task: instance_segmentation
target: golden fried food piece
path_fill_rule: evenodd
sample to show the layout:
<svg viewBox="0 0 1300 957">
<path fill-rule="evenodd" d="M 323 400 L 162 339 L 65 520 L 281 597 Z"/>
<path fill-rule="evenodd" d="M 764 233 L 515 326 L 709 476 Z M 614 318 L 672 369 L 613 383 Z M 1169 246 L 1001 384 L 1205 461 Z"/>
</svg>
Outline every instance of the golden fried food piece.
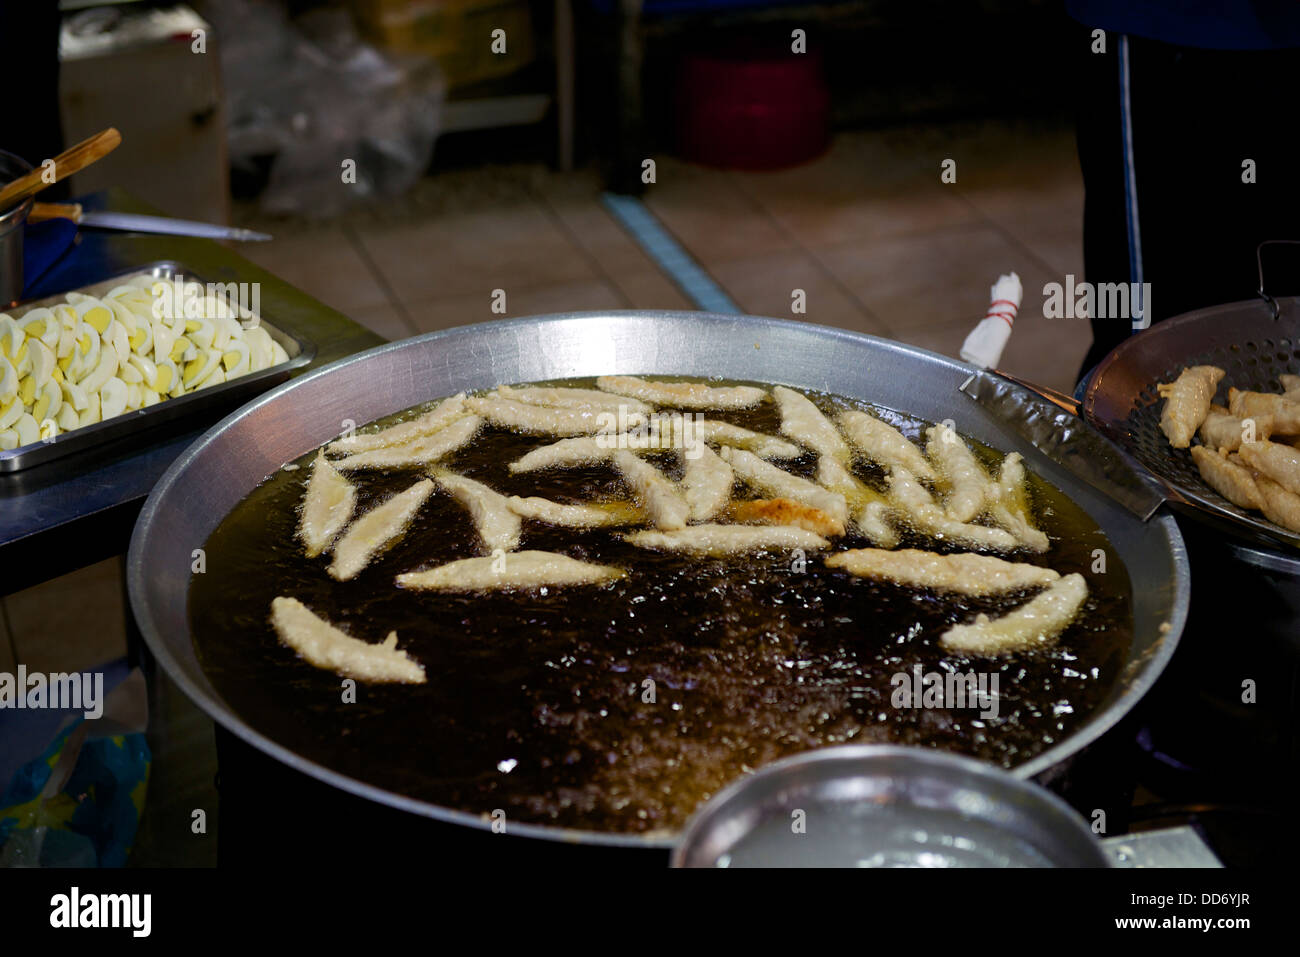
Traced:
<svg viewBox="0 0 1300 957">
<path fill-rule="evenodd" d="M 1239 451 L 1242 461 L 1252 469 L 1263 474 L 1281 486 L 1294 493 L 1300 494 L 1300 451 L 1290 446 L 1271 442 L 1243 443 Z"/>
<path fill-rule="evenodd" d="M 995 497 L 989 476 L 957 433 L 945 426 L 939 425 L 926 429 L 927 441 L 926 452 L 931 461 L 935 463 L 948 490 L 945 506 L 949 519 L 961 523 L 969 522 L 983 512 L 987 502 Z"/>
<path fill-rule="evenodd" d="M 888 468 L 902 468 L 923 479 L 934 480 L 936 476 L 931 465 L 918 448 L 894 427 L 865 412 L 851 410 L 843 413 L 839 419 L 840 427 L 854 448 L 868 458 Z"/>
<path fill-rule="evenodd" d="M 706 557 L 725 557 L 735 555 L 800 549 L 806 552 L 822 550 L 830 546 L 827 540 L 808 530 L 789 526 L 760 526 L 701 524 L 674 531 L 665 532 L 650 530 L 634 532 L 625 536 L 626 541 L 638 547 L 681 552 Z"/>
<path fill-rule="evenodd" d="M 1061 577 L 1055 570 L 1031 564 L 1010 562 L 994 557 L 968 553 L 941 554 L 913 549 L 891 551 L 878 549 L 857 549 L 837 553 L 827 558 L 824 563 L 831 568 L 840 568 L 860 577 L 880 578 L 906 585 L 974 596 L 992 595 L 1050 583 Z"/>
<path fill-rule="evenodd" d="M 1158 385 L 1159 394 L 1166 399 L 1161 415 L 1160 426 L 1174 448 L 1187 448 L 1196 432 L 1206 417 L 1219 382 L 1225 374 L 1224 370 L 1211 366 L 1186 367 L 1174 383 Z"/>
<path fill-rule="evenodd" d="M 992 498 L 988 507 L 988 515 L 994 522 L 1014 535 L 1022 546 L 1036 552 L 1044 552 L 1051 546 L 1048 536 L 1033 524 L 1026 486 L 1027 474 L 1020 453 L 1009 453 L 1003 461 L 997 478 L 992 487 Z"/>
<path fill-rule="evenodd" d="M 520 516 L 511 507 L 507 497 L 479 482 L 440 468 L 431 473 L 438 484 L 469 512 L 474 522 L 478 534 L 489 551 L 511 551 L 519 546 L 522 524 Z"/>
<path fill-rule="evenodd" d="M 1294 532 L 1300 532 L 1300 496 L 1271 481 L 1267 476 L 1257 475 L 1256 480 L 1262 499 L 1261 510 L 1271 522 Z"/>
<path fill-rule="evenodd" d="M 1272 433 L 1289 434 L 1300 434 L 1300 404 L 1277 394 L 1243 391 L 1232 388 L 1229 392 L 1229 408 L 1232 414 L 1242 418 L 1253 418 L 1258 420 L 1267 416 L 1271 421 L 1271 429 Z"/>
<path fill-rule="evenodd" d="M 373 469 L 400 469 L 432 464 L 460 449 L 473 439 L 483 424 L 483 419 L 477 416 L 467 415 L 456 418 L 448 424 L 431 433 L 421 435 L 403 444 L 378 447 L 348 455 L 333 462 L 334 467 L 341 471 Z"/>
<path fill-rule="evenodd" d="M 334 579 L 342 581 L 351 579 L 363 570 L 373 557 L 403 535 L 409 522 L 434 490 L 434 483 L 428 479 L 423 479 L 405 490 L 394 495 L 353 522 L 333 549 L 334 560 L 327 570 Z"/>
<path fill-rule="evenodd" d="M 828 538 L 842 536 L 845 532 L 844 523 L 818 508 L 787 498 L 772 498 L 735 502 L 727 512 L 732 521 L 743 524 L 759 524 L 798 527 Z"/>
<path fill-rule="evenodd" d="M 712 387 L 699 383 L 654 381 L 632 376 L 602 376 L 597 379 L 597 387 L 604 391 L 640 399 L 656 405 L 695 410 L 721 410 L 751 408 L 769 397 L 766 391 L 752 386 Z"/>
<path fill-rule="evenodd" d="M 427 570 L 400 574 L 395 581 L 398 586 L 406 589 L 458 592 L 488 591 L 512 588 L 530 588 L 603 583 L 624 577 L 624 570 L 615 567 L 583 562 L 558 553 L 525 550 L 492 556 L 463 559 Z"/>
<path fill-rule="evenodd" d="M 373 645 L 352 637 L 317 616 L 298 600 L 281 596 L 272 600 L 271 620 L 281 642 L 296 651 L 313 666 L 367 682 L 423 684 L 426 680 L 424 668 L 396 646 L 396 632 L 390 632 L 383 644 Z"/>
<path fill-rule="evenodd" d="M 847 462 L 850 457 L 849 448 L 839 431 L 811 400 L 800 393 L 783 386 L 776 386 L 772 393 L 778 405 L 781 415 L 781 431 L 784 435 L 821 455 Z"/>
<path fill-rule="evenodd" d="M 678 486 L 658 469 L 624 448 L 615 452 L 612 460 L 640 505 L 657 528 L 672 530 L 684 528 L 690 517 L 690 507 Z"/>
<path fill-rule="evenodd" d="M 641 512 L 629 503 L 581 504 L 565 504 L 539 497 L 524 497 L 510 496 L 508 500 L 509 507 L 521 517 L 533 519 L 561 527 L 590 528 L 634 524 L 642 519 Z"/>
<path fill-rule="evenodd" d="M 355 507 L 356 489 L 326 460 L 323 448 L 317 454 L 307 488 L 299 526 L 299 536 L 306 547 L 306 556 L 313 558 L 327 550 L 335 538 L 351 518 Z"/>
<path fill-rule="evenodd" d="M 716 516 L 730 501 L 734 482 L 732 468 L 701 440 L 692 446 L 680 452 L 683 465 L 683 476 L 680 487 L 690 511 L 690 521 L 706 521 Z"/>
<path fill-rule="evenodd" d="M 373 433 L 351 435 L 330 443 L 326 450 L 334 454 L 353 454 L 406 444 L 439 431 L 456 420 L 467 415 L 464 406 L 465 396 L 463 392 L 440 402 L 431 410 L 413 419 Z"/>
<path fill-rule="evenodd" d="M 842 522 L 847 522 L 849 515 L 849 508 L 845 496 L 790 473 L 763 460 L 754 454 L 743 450 L 724 446 L 720 452 L 722 458 L 730 464 L 736 477 L 762 494 L 769 497 L 790 498 L 818 508 Z"/>
<path fill-rule="evenodd" d="M 1262 499 L 1254 478 L 1250 470 L 1229 460 L 1226 451 L 1215 452 L 1203 446 L 1190 447 L 1190 453 L 1204 481 L 1226 499 L 1242 508 L 1261 509 Z"/>
<path fill-rule="evenodd" d="M 1028 603 L 1001 617 L 991 618 L 982 612 L 972 623 L 956 625 L 948 629 L 940 639 L 940 644 L 945 650 L 972 655 L 993 656 L 1050 646 L 1075 619 L 1089 593 L 1083 575 L 1072 573 L 1059 579 Z"/>
<path fill-rule="evenodd" d="M 1236 451 L 1243 441 L 1260 441 L 1268 439 L 1272 432 L 1273 424 L 1272 415 L 1265 415 L 1255 418 L 1240 418 L 1221 406 L 1213 404 L 1198 432 L 1202 441 L 1209 448 L 1230 452 Z"/>
</svg>

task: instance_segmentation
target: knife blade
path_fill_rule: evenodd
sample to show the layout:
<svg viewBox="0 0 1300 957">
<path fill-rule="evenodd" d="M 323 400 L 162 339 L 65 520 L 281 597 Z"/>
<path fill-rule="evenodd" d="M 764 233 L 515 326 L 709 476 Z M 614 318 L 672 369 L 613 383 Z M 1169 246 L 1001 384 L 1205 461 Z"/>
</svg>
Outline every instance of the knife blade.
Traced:
<svg viewBox="0 0 1300 957">
<path fill-rule="evenodd" d="M 273 239 L 271 235 L 246 229 L 215 224 L 156 216 L 106 211 L 83 211 L 79 225 L 106 229 L 245 241 L 267 241 Z"/>
</svg>

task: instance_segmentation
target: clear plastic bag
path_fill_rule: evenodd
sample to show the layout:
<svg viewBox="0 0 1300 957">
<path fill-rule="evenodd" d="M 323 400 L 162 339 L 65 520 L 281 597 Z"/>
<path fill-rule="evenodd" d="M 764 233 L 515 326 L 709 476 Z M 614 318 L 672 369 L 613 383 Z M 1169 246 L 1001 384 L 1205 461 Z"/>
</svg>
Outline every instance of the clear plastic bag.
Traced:
<svg viewBox="0 0 1300 957">
<path fill-rule="evenodd" d="M 408 190 L 428 168 L 439 129 L 445 86 L 435 63 L 428 58 L 393 59 L 359 40 L 349 15 L 339 10 L 319 10 L 290 23 L 278 7 L 255 0 L 213 0 L 205 9 L 218 31 L 229 110 L 229 148 L 233 164 L 246 166 L 272 156 L 268 182 L 260 200 L 268 212 L 314 217 L 334 216 L 353 203 L 378 196 L 396 196 Z"/>
</svg>

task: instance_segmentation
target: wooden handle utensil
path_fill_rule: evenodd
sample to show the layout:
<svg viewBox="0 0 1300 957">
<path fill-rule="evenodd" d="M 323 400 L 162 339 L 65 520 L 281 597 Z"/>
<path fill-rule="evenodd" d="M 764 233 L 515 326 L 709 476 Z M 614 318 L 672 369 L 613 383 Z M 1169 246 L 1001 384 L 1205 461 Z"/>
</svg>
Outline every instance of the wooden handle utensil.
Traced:
<svg viewBox="0 0 1300 957">
<path fill-rule="evenodd" d="M 89 166 L 114 150 L 121 142 L 120 133 L 114 128 L 107 128 L 54 157 L 52 176 L 46 171 L 47 167 L 43 164 L 30 172 L 0 188 L 0 211 L 12 206 L 51 185 Z"/>
</svg>

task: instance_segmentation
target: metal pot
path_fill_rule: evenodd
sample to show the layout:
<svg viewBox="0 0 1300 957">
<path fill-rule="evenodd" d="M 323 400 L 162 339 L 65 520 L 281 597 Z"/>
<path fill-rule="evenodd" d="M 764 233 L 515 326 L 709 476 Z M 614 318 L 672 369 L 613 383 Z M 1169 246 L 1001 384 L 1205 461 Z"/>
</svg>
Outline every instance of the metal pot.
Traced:
<svg viewBox="0 0 1300 957">
<path fill-rule="evenodd" d="M 351 794 L 423 817 L 485 830 L 490 825 L 477 816 L 385 791 L 302 758 L 249 725 L 223 702 L 197 662 L 186 609 L 193 553 L 246 493 L 283 463 L 336 436 L 344 420 L 367 422 L 437 397 L 507 383 L 604 374 L 674 374 L 764 381 L 858 397 L 934 421 L 951 420 L 959 431 L 1002 451 L 1021 451 L 1028 467 L 1065 492 L 1096 521 L 1133 577 L 1134 640 L 1122 678 L 1098 711 L 1070 737 L 1013 770 L 1016 777 L 1029 778 L 1060 764 L 1111 729 L 1146 693 L 1172 656 L 1185 622 L 1190 586 L 1184 545 L 1173 518 L 1163 514 L 1145 522 L 1041 453 L 983 407 L 957 392 L 971 368 L 945 357 L 891 341 L 810 324 L 742 316 L 686 312 L 617 312 L 560 314 L 461 327 L 382 346 L 309 373 L 270 392 L 225 418 L 179 457 L 154 488 L 141 513 L 130 546 L 127 575 L 132 606 L 142 635 L 161 666 L 223 729 L 282 764 Z M 512 825 L 512 834 L 609 846 L 668 847 L 672 838 L 561 830 L 537 825 Z"/>
<path fill-rule="evenodd" d="M 20 300 L 23 290 L 23 229 L 34 200 L 30 197 L 17 205 L 0 211 L 0 308 Z M 0 185 L 4 185 L 31 171 L 33 167 L 16 155 L 0 150 Z"/>
</svg>

